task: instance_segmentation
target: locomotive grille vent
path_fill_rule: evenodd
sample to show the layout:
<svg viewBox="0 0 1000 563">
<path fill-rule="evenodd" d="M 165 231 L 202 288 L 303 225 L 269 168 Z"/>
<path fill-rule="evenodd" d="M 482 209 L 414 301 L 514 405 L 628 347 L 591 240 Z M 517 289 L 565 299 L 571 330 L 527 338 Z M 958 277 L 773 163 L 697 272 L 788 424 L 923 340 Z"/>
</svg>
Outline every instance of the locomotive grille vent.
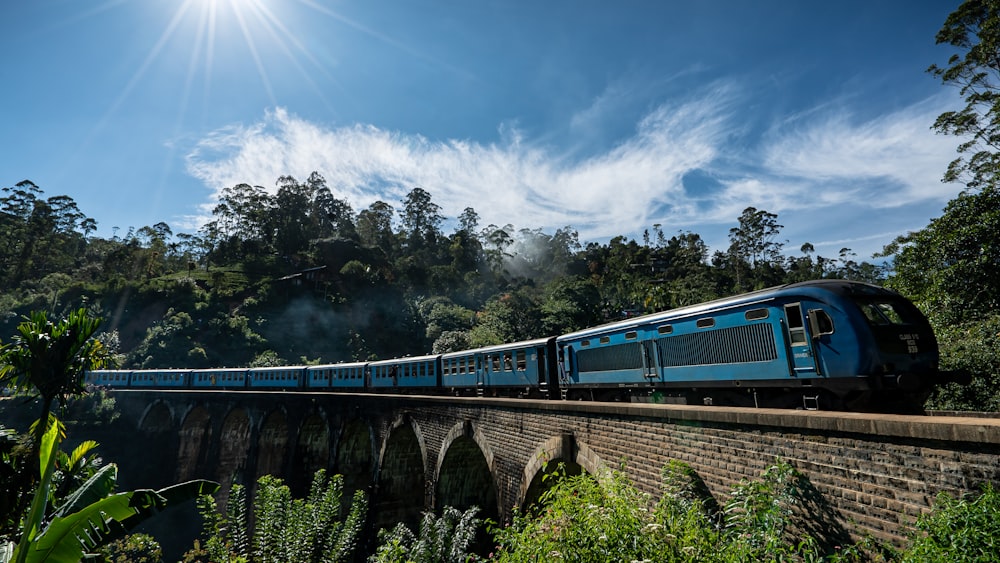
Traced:
<svg viewBox="0 0 1000 563">
<path fill-rule="evenodd" d="M 739 326 L 697 333 L 685 334 L 657 339 L 658 352 L 664 367 L 774 361 L 777 357 L 773 327 L 769 324 L 760 323 L 749 325 Z"/>
<path fill-rule="evenodd" d="M 578 371 L 586 372 L 610 371 L 642 368 L 641 348 L 638 342 L 628 343 L 577 351 L 577 361 Z"/>
</svg>

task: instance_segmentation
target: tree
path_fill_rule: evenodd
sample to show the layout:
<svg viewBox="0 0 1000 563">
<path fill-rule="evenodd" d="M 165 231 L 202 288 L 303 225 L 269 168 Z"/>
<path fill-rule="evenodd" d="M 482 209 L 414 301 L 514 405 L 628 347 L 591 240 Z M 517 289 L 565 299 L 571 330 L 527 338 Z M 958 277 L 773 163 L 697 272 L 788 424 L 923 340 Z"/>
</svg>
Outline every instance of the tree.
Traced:
<svg viewBox="0 0 1000 563">
<path fill-rule="evenodd" d="M 53 402 L 58 398 L 64 402 L 67 395 L 83 393 L 83 376 L 85 371 L 104 368 L 108 365 L 109 355 L 102 342 L 94 337 L 101 320 L 88 315 L 87 311 L 81 308 L 71 313 L 65 318 L 56 322 L 50 321 L 45 312 L 34 312 L 18 325 L 16 334 L 12 342 L 0 348 L 0 382 L 11 382 L 17 389 L 37 391 L 42 401 L 42 408 L 35 436 L 35 448 L 39 447 L 42 436 L 47 428 Z"/>
<path fill-rule="evenodd" d="M 893 257 L 893 276 L 887 281 L 889 285 L 920 304 L 936 319 L 945 323 L 961 322 L 979 318 L 996 310 L 1000 302 L 1000 240 L 997 235 L 1000 231 L 1000 187 L 989 186 L 976 193 L 964 193 L 948 203 L 941 217 L 932 220 L 927 227 L 900 237 L 884 248 L 881 255 Z"/>
<path fill-rule="evenodd" d="M 436 243 L 441 236 L 440 225 L 443 220 L 439 206 L 433 202 L 429 193 L 424 189 L 417 187 L 409 192 L 404 201 L 404 208 L 402 216 L 402 226 L 410 254 L 425 249 L 434 250 Z"/>
<path fill-rule="evenodd" d="M 1000 0 L 966 0 L 948 17 L 936 36 L 936 44 L 949 44 L 963 52 L 951 56 L 946 67 L 931 65 L 928 70 L 945 84 L 957 86 L 966 103 L 961 110 L 944 112 L 938 117 L 933 127 L 940 133 L 960 136 L 967 139 L 958 146 L 959 157 L 950 163 L 942 180 L 949 182 L 963 181 L 969 189 L 979 189 L 997 185 L 997 175 L 1000 170 L 1000 81 Z"/>
<path fill-rule="evenodd" d="M 730 243 L 729 252 L 735 269 L 737 290 L 742 291 L 769 284 L 773 278 L 771 270 L 780 260 L 783 243 L 775 240 L 783 226 L 777 223 L 777 215 L 748 206 L 738 219 L 739 225 L 729 230 Z M 749 288 L 741 272 L 749 267 L 751 281 L 755 282 Z"/>
<path fill-rule="evenodd" d="M 384 253 L 386 257 L 392 258 L 395 254 L 395 243 L 392 231 L 392 220 L 394 209 L 386 202 L 380 200 L 373 203 L 366 209 L 359 212 L 356 224 L 357 231 L 363 246 L 371 248 L 380 248 Z"/>
<path fill-rule="evenodd" d="M 272 244 L 278 255 L 289 261 L 297 254 L 305 250 L 309 242 L 318 235 L 318 230 L 311 225 L 308 213 L 313 203 L 313 193 L 309 185 L 300 183 L 290 176 L 283 176 L 278 179 L 278 191 L 273 200 L 274 204 L 268 223 L 272 228 L 267 231 L 273 238 Z"/>
</svg>

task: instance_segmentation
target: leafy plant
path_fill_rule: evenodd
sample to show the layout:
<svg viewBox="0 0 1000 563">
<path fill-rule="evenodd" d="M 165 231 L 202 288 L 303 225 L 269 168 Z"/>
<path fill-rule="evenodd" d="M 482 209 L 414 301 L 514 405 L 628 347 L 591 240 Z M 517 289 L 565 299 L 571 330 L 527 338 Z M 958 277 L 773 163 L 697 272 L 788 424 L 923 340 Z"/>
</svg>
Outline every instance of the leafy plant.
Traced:
<svg viewBox="0 0 1000 563">
<path fill-rule="evenodd" d="M 472 507 L 464 512 L 452 507 L 445 507 L 440 518 L 429 512 L 424 514 L 419 529 L 419 535 L 415 535 L 402 522 L 390 530 L 379 530 L 379 546 L 375 554 L 369 558 L 369 563 L 461 563 L 475 559 L 474 555 L 468 553 L 470 546 L 475 538 L 480 521 L 476 516 L 479 507 Z"/>
<path fill-rule="evenodd" d="M 785 533 L 791 521 L 791 506 L 797 502 L 797 472 L 788 464 L 780 461 L 765 472 L 760 480 L 743 482 L 734 487 L 730 500 L 721 511 L 696 475 L 686 465 L 675 462 L 664 468 L 664 496 L 655 504 L 651 496 L 637 491 L 622 471 L 609 471 L 597 477 L 586 475 L 562 478 L 541 497 L 542 510 L 537 520 L 516 514 L 512 526 L 499 531 L 497 561 L 518 562 L 549 560 L 581 561 L 720 562 L 817 560 L 821 557 L 814 543 L 807 539 L 795 543 Z"/>
<path fill-rule="evenodd" d="M 1000 556 L 1000 520 L 996 517 L 1000 512 L 1000 493 L 987 483 L 979 496 L 963 496 L 956 498 L 944 493 L 938 496 L 931 512 L 920 517 L 910 547 L 904 551 L 899 561 L 906 563 L 984 563 L 997 561 Z"/>
<path fill-rule="evenodd" d="M 131 534 L 104 547 L 100 552 L 102 557 L 109 563 L 161 563 L 163 554 L 162 549 L 158 542 L 150 535 L 138 533 L 140 534 Z"/>
<path fill-rule="evenodd" d="M 145 489 L 131 492 L 112 494 L 117 480 L 117 466 L 108 464 L 96 473 L 50 514 L 46 513 L 61 434 L 61 424 L 49 424 L 43 434 L 39 449 L 41 476 L 31 504 L 30 510 L 24 521 L 20 540 L 15 548 L 11 542 L 0 547 L 0 563 L 6 563 L 12 560 L 18 563 L 67 563 L 80 561 L 85 555 L 120 537 L 149 517 L 167 506 L 216 490 L 218 485 L 208 481 L 191 481 L 156 491 Z"/>
<path fill-rule="evenodd" d="M 267 475 L 259 478 L 253 505 L 253 523 L 251 527 L 245 486 L 237 484 L 232 485 L 226 515 L 219 514 L 215 500 L 207 496 L 199 498 L 199 508 L 204 519 L 204 543 L 199 542 L 186 554 L 185 561 L 201 561 L 203 557 L 215 563 L 224 563 L 240 561 L 265 563 L 294 561 L 298 563 L 351 561 L 367 511 L 367 503 L 363 491 L 356 491 L 349 512 L 341 519 L 342 476 L 336 475 L 327 479 L 324 469 L 315 473 L 307 499 L 293 499 L 289 489 L 280 479 Z"/>
<path fill-rule="evenodd" d="M 109 356 L 100 340 L 93 338 L 101 321 L 89 315 L 82 307 L 59 321 L 51 321 L 45 312 L 34 312 L 17 326 L 17 333 L 11 343 L 0 347 L 0 383 L 9 383 L 19 390 L 34 390 L 42 397 L 42 410 L 38 420 L 48 421 L 53 401 L 58 398 L 63 401 L 69 395 L 81 394 L 84 390 L 83 375 L 86 370 L 103 368 L 108 364 Z M 35 437 L 36 444 L 40 443 L 44 425 L 40 425 Z"/>
</svg>

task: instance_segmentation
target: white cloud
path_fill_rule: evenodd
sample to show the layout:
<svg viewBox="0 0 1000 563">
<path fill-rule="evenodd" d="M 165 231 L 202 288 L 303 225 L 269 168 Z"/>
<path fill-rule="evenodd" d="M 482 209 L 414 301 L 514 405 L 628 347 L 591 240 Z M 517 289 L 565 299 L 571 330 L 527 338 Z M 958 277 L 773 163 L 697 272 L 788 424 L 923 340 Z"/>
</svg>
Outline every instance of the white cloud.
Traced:
<svg viewBox="0 0 1000 563">
<path fill-rule="evenodd" d="M 875 207 L 895 207 L 923 200 L 943 200 L 952 197 L 958 189 L 954 186 L 942 186 L 940 178 L 954 154 L 957 143 L 956 138 L 935 134 L 930 128 L 936 116 L 945 110 L 945 98 L 939 96 L 867 122 L 853 123 L 851 114 L 844 112 L 824 116 L 787 131 L 779 131 L 779 136 L 764 149 L 764 166 L 773 173 L 795 178 L 803 185 L 831 186 L 820 195 L 817 205 L 836 205 L 846 198 L 865 197 L 868 205 Z M 860 190 L 860 184 L 867 184 L 866 189 Z"/>
<path fill-rule="evenodd" d="M 780 222 L 798 230 L 809 230 L 802 217 L 815 217 L 816 210 L 850 208 L 860 213 L 950 199 L 959 188 L 940 184 L 939 177 L 954 153 L 955 139 L 937 136 L 928 128 L 942 108 L 942 99 L 932 99 L 870 121 L 856 121 L 847 113 L 824 108 L 779 125 L 754 145 L 737 115 L 738 94 L 733 88 L 718 85 L 684 103 L 662 105 L 649 112 L 637 125 L 635 134 L 604 152 L 581 159 L 565 157 L 558 147 L 539 147 L 523 141 L 520 131 L 503 123 L 500 141 L 489 144 L 467 140 L 438 141 L 366 125 L 331 128 L 308 122 L 280 108 L 267 113 L 260 123 L 220 130 L 201 141 L 188 158 L 189 171 L 213 190 L 213 201 L 224 188 L 244 182 L 272 188 L 277 177 L 290 174 L 302 180 L 315 170 L 324 175 L 331 189 L 359 211 L 379 198 L 396 206 L 409 190 L 419 186 L 429 191 L 447 217 L 456 218 L 466 206 L 475 208 L 483 223 L 552 230 L 569 224 L 580 231 L 581 240 L 596 240 L 619 234 L 635 235 L 654 223 L 701 233 L 709 241 L 725 237 L 704 232 L 705 224 L 725 234 L 745 207 L 752 206 L 780 214 Z M 686 191 L 682 178 L 696 170 L 714 178 L 721 187 L 709 194 Z M 875 232 L 835 233 L 835 226 L 825 228 L 824 236 L 836 240 L 866 240 L 879 237 Z M 797 218 L 796 211 L 810 210 Z"/>
</svg>

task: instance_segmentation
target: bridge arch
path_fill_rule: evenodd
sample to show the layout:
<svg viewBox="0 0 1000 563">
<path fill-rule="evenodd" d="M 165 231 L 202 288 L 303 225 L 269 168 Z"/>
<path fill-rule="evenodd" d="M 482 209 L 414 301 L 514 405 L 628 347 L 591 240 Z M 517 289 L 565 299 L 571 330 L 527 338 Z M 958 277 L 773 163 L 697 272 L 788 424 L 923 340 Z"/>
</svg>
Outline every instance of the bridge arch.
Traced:
<svg viewBox="0 0 1000 563">
<path fill-rule="evenodd" d="M 227 502 L 230 487 L 234 482 L 246 484 L 246 479 L 251 476 L 247 474 L 246 464 L 251 442 L 252 420 L 249 411 L 243 407 L 234 407 L 226 415 L 223 421 L 219 435 L 219 449 L 215 474 L 220 486 L 218 506 L 223 510 Z"/>
<path fill-rule="evenodd" d="M 533 452 L 523 474 L 517 505 L 526 508 L 537 502 L 544 491 L 548 488 L 548 484 L 544 483 L 544 476 L 557 470 L 561 461 L 567 476 L 579 475 L 583 472 L 598 476 L 607 467 L 603 460 L 587 445 L 578 441 L 572 433 L 564 433 L 548 439 Z"/>
<path fill-rule="evenodd" d="M 417 529 L 422 511 L 426 505 L 426 448 L 425 441 L 418 426 L 409 416 L 404 414 L 396 419 L 384 438 L 378 464 L 375 495 L 372 503 L 375 529 L 391 527 L 400 522 L 406 524 L 412 531 Z"/>
<path fill-rule="evenodd" d="M 479 507 L 479 518 L 499 521 L 501 503 L 494 473 L 494 455 L 485 436 L 475 428 L 471 421 L 464 421 L 453 426 L 443 441 L 434 473 L 434 508 L 441 509 L 448 505 L 463 511 L 473 506 Z"/>
<path fill-rule="evenodd" d="M 140 418 L 138 428 L 141 432 L 152 433 L 159 433 L 173 431 L 174 411 L 170 403 L 161 399 L 152 402 L 145 408 Z"/>
<path fill-rule="evenodd" d="M 181 482 L 189 480 L 206 473 L 210 444 L 212 437 L 212 419 L 208 409 L 200 405 L 191 405 L 184 415 L 178 434 L 178 449 L 176 465 L 176 480 Z"/>
<path fill-rule="evenodd" d="M 329 467 L 331 452 L 331 436 L 330 425 L 325 412 L 321 410 L 314 410 L 303 418 L 298 429 L 295 451 L 292 462 L 293 466 L 291 476 L 288 482 L 292 490 L 298 497 L 302 497 L 308 490 L 315 472 L 320 469 L 325 469 Z"/>
<path fill-rule="evenodd" d="M 375 482 L 376 468 L 375 460 L 376 450 L 374 433 L 370 424 L 361 418 L 354 418 L 346 421 L 341 428 L 337 442 L 334 472 L 343 475 L 344 490 L 342 504 L 346 507 L 351 500 L 355 491 L 364 490 L 370 495 Z"/>
<path fill-rule="evenodd" d="M 257 443 L 255 480 L 263 475 L 284 476 L 286 465 L 287 452 L 289 439 L 289 427 L 287 414 L 284 406 L 280 406 L 261 418 L 259 427 L 257 431 L 258 438 Z"/>
</svg>

